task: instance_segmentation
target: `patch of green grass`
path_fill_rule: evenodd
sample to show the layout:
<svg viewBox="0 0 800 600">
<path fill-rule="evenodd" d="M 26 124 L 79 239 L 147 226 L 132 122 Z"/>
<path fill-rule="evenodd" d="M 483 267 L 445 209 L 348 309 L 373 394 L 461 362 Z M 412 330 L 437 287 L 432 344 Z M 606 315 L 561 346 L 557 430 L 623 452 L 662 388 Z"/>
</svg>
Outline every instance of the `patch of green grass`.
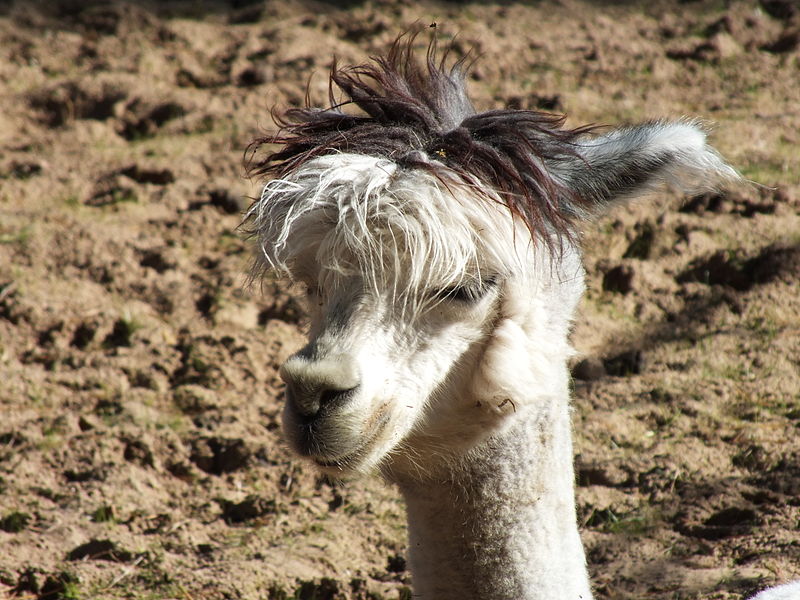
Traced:
<svg viewBox="0 0 800 600">
<path fill-rule="evenodd" d="M 70 208 L 79 208 L 82 204 L 80 200 L 77 195 L 69 195 L 63 199 L 63 204 Z"/>
<path fill-rule="evenodd" d="M 25 244 L 31 238 L 31 227 L 27 225 L 16 231 L 11 231 L 0 233 L 0 244 Z"/>
<path fill-rule="evenodd" d="M 284 587 L 277 584 L 272 584 L 267 590 L 267 596 L 268 600 L 289 600 L 289 596 L 287 592 Z"/>
<path fill-rule="evenodd" d="M 746 326 L 749 330 L 757 334 L 760 341 L 768 344 L 772 342 L 781 331 L 781 327 L 776 321 L 776 320 L 767 315 L 762 315 L 758 316 L 755 316 L 747 321 Z"/>
<path fill-rule="evenodd" d="M 190 420 L 182 415 L 173 414 L 171 415 L 167 415 L 162 419 L 155 423 L 156 430 L 170 430 L 177 433 L 187 432 L 190 427 Z"/>
<path fill-rule="evenodd" d="M 747 165 L 741 168 L 741 173 L 745 179 L 771 186 L 778 183 L 791 184 L 800 184 L 800 170 L 796 169 L 789 169 L 787 163 L 778 160 L 767 163 L 763 163 Z"/>
<path fill-rule="evenodd" d="M 324 525 L 317 520 L 309 525 L 308 530 L 310 533 L 319 534 L 324 533 L 325 529 Z"/>
<path fill-rule="evenodd" d="M 601 509 L 594 509 L 585 522 L 586 527 L 600 528 L 603 532 L 631 536 L 638 536 L 645 535 L 653 531 L 663 519 L 652 507 L 643 507 L 626 513 L 615 511 L 611 508 Z"/>
<path fill-rule="evenodd" d="M 666 408 L 653 412 L 652 417 L 655 427 L 660 430 L 670 430 L 678 418 L 682 414 L 679 408 L 675 407 L 671 408 Z"/>
<path fill-rule="evenodd" d="M 103 345 L 106 349 L 121 346 L 131 346 L 133 335 L 145 326 L 130 314 L 124 314 L 121 318 L 116 321 L 111 332 L 106 337 L 103 342 Z"/>
<path fill-rule="evenodd" d="M 0 529 L 9 533 L 18 533 L 24 530 L 32 520 L 32 516 L 28 513 L 17 511 L 11 511 L 2 518 L 0 520 Z"/>
<path fill-rule="evenodd" d="M 364 504 L 360 503 L 354 503 L 346 502 L 342 510 L 348 515 L 353 516 L 366 513 L 372 513 L 372 508 L 369 503 Z"/>
<path fill-rule="evenodd" d="M 80 591 L 80 580 L 77 575 L 69 571 L 62 571 L 47 577 L 39 593 L 39 598 L 45 598 L 55 600 L 79 600 L 84 597 Z"/>
<path fill-rule="evenodd" d="M 781 140 L 771 148 L 768 156 L 760 157 L 752 162 L 740 166 L 740 171 L 745 178 L 768 186 L 794 184 L 800 184 L 800 171 L 796 148 L 793 144 Z"/>
<path fill-rule="evenodd" d="M 735 363 L 722 365 L 718 370 L 718 373 L 722 378 L 733 381 L 747 381 L 752 380 L 756 377 L 749 364 Z"/>
<path fill-rule="evenodd" d="M 78 582 L 67 582 L 63 584 L 63 589 L 60 596 L 61 600 L 79 600 L 81 597 L 79 591 L 79 586 Z"/>
<path fill-rule="evenodd" d="M 399 595 L 398 596 L 398 600 L 413 600 L 413 592 L 411 588 L 404 586 L 398 590 Z"/>
<path fill-rule="evenodd" d="M 111 505 L 102 505 L 92 512 L 90 517 L 93 522 L 116 522 L 115 512 Z"/>
<path fill-rule="evenodd" d="M 44 430 L 44 436 L 37 444 L 38 449 L 45 452 L 61 447 L 64 441 L 63 436 L 58 431 L 50 429 Z"/>
<path fill-rule="evenodd" d="M 114 189 L 111 195 L 110 204 L 129 203 L 134 203 L 138 201 L 138 198 L 134 190 L 129 189 Z"/>
<path fill-rule="evenodd" d="M 43 439 L 38 444 L 39 449 L 44 450 L 51 450 L 60 447 L 64 440 L 64 437 L 68 430 L 67 418 L 62 415 L 45 423 L 42 428 Z"/>
<path fill-rule="evenodd" d="M 64 434 L 69 430 L 68 420 L 65 415 L 61 415 L 51 420 L 50 420 L 48 424 L 43 427 L 43 435 Z"/>
</svg>

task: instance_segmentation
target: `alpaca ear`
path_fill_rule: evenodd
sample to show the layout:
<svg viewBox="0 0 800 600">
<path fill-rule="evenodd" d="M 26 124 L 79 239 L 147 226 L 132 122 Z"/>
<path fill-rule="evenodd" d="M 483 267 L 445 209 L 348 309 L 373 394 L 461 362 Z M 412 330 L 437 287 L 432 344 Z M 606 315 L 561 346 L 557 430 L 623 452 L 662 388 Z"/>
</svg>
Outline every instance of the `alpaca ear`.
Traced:
<svg viewBox="0 0 800 600">
<path fill-rule="evenodd" d="M 580 138 L 576 145 L 577 157 L 551 166 L 563 183 L 586 202 L 589 213 L 579 216 L 590 217 L 603 214 L 612 203 L 629 200 L 667 186 L 687 194 L 695 194 L 713 190 L 724 184 L 739 180 L 740 176 L 706 141 L 706 132 L 695 122 L 666 122 L 658 121 L 635 126 L 618 128 L 599 136 Z M 585 213 L 586 211 L 573 208 L 574 212 Z"/>
</svg>

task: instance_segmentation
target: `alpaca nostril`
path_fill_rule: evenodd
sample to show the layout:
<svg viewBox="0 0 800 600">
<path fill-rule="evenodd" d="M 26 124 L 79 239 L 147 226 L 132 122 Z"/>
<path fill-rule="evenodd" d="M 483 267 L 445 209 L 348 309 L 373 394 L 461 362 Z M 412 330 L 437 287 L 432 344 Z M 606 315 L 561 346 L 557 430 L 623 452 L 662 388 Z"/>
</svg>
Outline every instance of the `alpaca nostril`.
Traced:
<svg viewBox="0 0 800 600">
<path fill-rule="evenodd" d="M 357 387 L 342 390 L 338 389 L 326 389 L 322 391 L 319 398 L 320 410 L 323 408 L 335 408 L 347 402 L 353 395 Z"/>
<path fill-rule="evenodd" d="M 354 394 L 358 386 L 349 389 L 311 388 L 294 385 L 290 383 L 286 389 L 286 395 L 287 401 L 295 411 L 305 422 L 309 422 L 319 417 L 320 413 L 333 410 L 346 403 Z"/>
</svg>

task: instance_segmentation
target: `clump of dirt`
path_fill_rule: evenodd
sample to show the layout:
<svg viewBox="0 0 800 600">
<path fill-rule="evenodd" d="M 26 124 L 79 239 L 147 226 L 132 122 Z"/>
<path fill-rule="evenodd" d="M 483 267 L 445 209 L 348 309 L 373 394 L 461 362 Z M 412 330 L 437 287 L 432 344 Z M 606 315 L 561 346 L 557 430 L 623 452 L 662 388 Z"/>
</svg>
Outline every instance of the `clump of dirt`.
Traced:
<svg viewBox="0 0 800 600">
<path fill-rule="evenodd" d="M 798 8 L 792 0 L 596 3 L 574 0 L 531 4 L 423 3 L 212 2 L 188 3 L 64 2 L 11 3 L 0 14 L 0 415 L 0 595 L 21 598 L 369 599 L 410 597 L 403 510 L 397 493 L 376 481 L 331 482 L 291 455 L 280 440 L 281 362 L 302 344 L 306 313 L 284 284 L 269 277 L 247 287 L 250 246 L 236 227 L 260 183 L 246 179 L 242 159 L 249 142 L 271 127 L 270 110 L 328 102 L 326 74 L 334 58 L 352 64 L 382 51 L 413 23 L 430 23 L 457 60 L 471 50 L 479 57 L 468 82 L 479 109 L 507 106 L 568 113 L 568 126 L 696 116 L 711 124 L 714 144 L 754 185 L 686 199 L 663 194 L 652 202 L 626 206 L 583 230 L 589 289 L 575 330 L 575 412 L 579 512 L 597 598 L 738 598 L 777 580 L 800 577 L 796 532 L 800 484 L 800 355 L 798 275 L 800 271 L 800 145 Z"/>
<path fill-rule="evenodd" d="M 800 245 L 786 247 L 783 243 L 762 248 L 755 257 L 745 258 L 732 251 L 717 251 L 709 257 L 699 259 L 690 264 L 690 268 L 679 275 L 676 281 L 683 282 L 695 281 L 711 285 L 721 285 L 730 287 L 738 291 L 747 291 L 758 285 L 763 285 L 779 278 L 787 283 L 800 279 Z"/>
</svg>

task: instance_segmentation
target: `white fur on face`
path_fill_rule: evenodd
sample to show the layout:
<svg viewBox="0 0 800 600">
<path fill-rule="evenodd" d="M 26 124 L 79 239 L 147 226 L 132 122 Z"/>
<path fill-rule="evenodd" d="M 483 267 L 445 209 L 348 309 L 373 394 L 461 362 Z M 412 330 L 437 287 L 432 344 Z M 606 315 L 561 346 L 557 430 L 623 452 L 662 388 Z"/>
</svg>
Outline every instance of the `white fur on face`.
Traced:
<svg viewBox="0 0 800 600">
<path fill-rule="evenodd" d="M 270 181 L 265 187 L 260 200 L 246 217 L 252 220 L 260 242 L 262 267 L 274 269 L 293 280 L 315 285 L 331 294 L 352 276 L 362 277 L 366 287 L 378 293 L 388 290 L 407 307 L 420 308 L 426 301 L 425 293 L 432 289 L 446 289 L 472 283 L 498 273 L 483 273 L 489 264 L 504 270 L 519 262 L 515 245 L 499 241 L 499 232 L 513 227 L 507 210 L 467 193 L 455 200 L 448 187 L 464 192 L 465 184 L 459 181 L 443 183 L 432 175 L 418 170 L 404 171 L 391 161 L 362 155 L 334 154 L 315 159 L 287 179 Z"/>
<path fill-rule="evenodd" d="M 270 182 L 252 211 L 265 265 L 309 286 L 312 322 L 308 346 L 286 364 L 286 378 L 299 383 L 328 378 L 323 372 L 334 364 L 358 373 L 358 385 L 345 404 L 323 414 L 310 426 L 288 406 L 284 418 L 286 434 L 296 450 L 332 470 L 368 471 L 398 452 L 410 463 L 421 464 L 419 439 L 426 439 L 424 453 L 452 453 L 454 448 L 467 448 L 492 433 L 519 405 L 524 394 L 511 387 L 536 383 L 524 375 L 542 352 L 531 349 L 521 312 L 545 311 L 536 317 L 544 329 L 554 322 L 545 301 L 558 291 L 562 277 L 552 269 L 571 268 L 568 304 L 555 299 L 556 311 L 565 313 L 558 326 L 566 328 L 572 308 L 583 287 L 578 257 L 556 261 L 531 241 L 530 234 L 500 203 L 473 197 L 462 181 L 445 184 L 421 171 L 405 172 L 388 160 L 343 154 L 315 159 L 288 179 Z M 568 352 L 564 331 L 548 337 L 561 341 L 557 350 L 547 349 L 555 360 Z M 516 306 L 506 297 L 511 290 L 517 297 L 521 288 L 525 301 Z M 455 394 L 461 400 L 439 403 L 438 399 Z M 538 287 L 530 279 L 544 275 Z M 542 299 L 531 296 L 541 287 Z M 451 190 L 462 192 L 457 200 Z"/>
</svg>

